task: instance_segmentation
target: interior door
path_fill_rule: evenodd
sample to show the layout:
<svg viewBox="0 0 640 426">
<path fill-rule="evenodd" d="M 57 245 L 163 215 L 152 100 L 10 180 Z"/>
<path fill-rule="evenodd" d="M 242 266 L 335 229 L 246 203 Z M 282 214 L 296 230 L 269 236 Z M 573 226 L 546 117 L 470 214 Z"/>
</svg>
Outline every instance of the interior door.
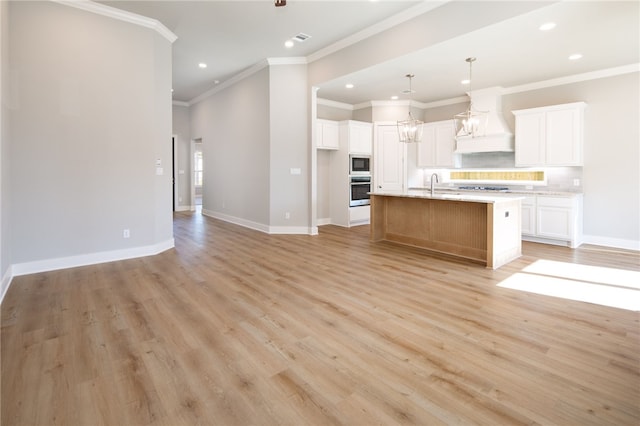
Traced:
<svg viewBox="0 0 640 426">
<path fill-rule="evenodd" d="M 376 124 L 374 135 L 374 173 L 373 177 L 375 190 L 379 191 L 394 192 L 401 192 L 405 189 L 407 179 L 405 161 L 407 149 L 406 144 L 399 142 L 399 138 L 397 126 L 394 122 L 393 124 Z"/>
</svg>

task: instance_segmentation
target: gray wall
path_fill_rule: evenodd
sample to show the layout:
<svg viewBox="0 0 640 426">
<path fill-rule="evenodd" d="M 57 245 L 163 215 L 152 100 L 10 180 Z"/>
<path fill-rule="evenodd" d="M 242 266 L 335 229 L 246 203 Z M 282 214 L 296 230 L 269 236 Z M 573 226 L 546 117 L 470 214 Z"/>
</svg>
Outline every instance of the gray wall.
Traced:
<svg viewBox="0 0 640 426">
<path fill-rule="evenodd" d="M 213 215 L 221 215 L 256 224 L 265 225 L 269 224 L 270 156 L 269 137 L 270 139 L 269 69 L 265 68 L 233 85 L 191 106 L 190 110 L 191 128 L 190 133 L 192 139 L 202 139 L 204 161 L 203 212 Z"/>
<path fill-rule="evenodd" d="M 305 65 L 271 65 L 200 101 L 190 107 L 191 138 L 202 138 L 204 162 L 203 213 L 266 231 L 280 232 L 287 228 L 299 228 L 296 232 L 301 232 L 309 226 L 310 209 L 309 116 L 308 88 Z M 292 174 L 290 169 L 300 169 L 300 174 Z"/>
<path fill-rule="evenodd" d="M 191 182 L 193 178 L 192 171 L 191 149 L 190 122 L 189 108 L 186 106 L 173 105 L 172 112 L 173 133 L 176 137 L 177 165 L 177 169 L 176 173 L 177 179 L 176 185 L 177 185 L 178 198 L 176 200 L 176 210 L 184 210 L 190 208 L 195 202 L 191 198 Z M 179 175 L 179 171 L 185 172 Z"/>
<path fill-rule="evenodd" d="M 269 69 L 270 82 L 269 105 L 270 117 L 270 214 L 269 225 L 277 227 L 308 227 L 310 218 L 310 147 L 309 122 L 310 114 L 309 103 L 310 91 L 307 86 L 307 65 L 271 65 Z M 300 174 L 291 174 L 291 168 L 300 170 Z M 284 218 L 288 211 L 289 219 Z"/>
<path fill-rule="evenodd" d="M 44 2 L 13 2 L 9 5 L 11 84 L 13 91 L 10 115 L 10 168 L 8 201 L 10 205 L 12 264 L 17 264 L 110 251 L 129 249 L 172 242 L 171 183 L 171 43 L 155 31 L 54 3 Z M 165 174 L 156 176 L 156 161 L 160 161 Z M 123 240 L 124 228 L 130 229 L 131 237 Z M 3 202 L 8 202 L 3 191 Z"/>
<path fill-rule="evenodd" d="M 338 108 L 326 105 L 318 104 L 316 114 L 317 118 L 331 120 L 335 121 L 352 120 L 354 111 L 348 109 Z"/>
<path fill-rule="evenodd" d="M 10 197 L 9 172 L 9 120 L 8 95 L 10 87 L 8 83 L 9 71 L 8 61 L 9 51 L 9 37 L 8 2 L 2 1 L 0 5 L 0 116 L 0 284 L 0 301 L 8 284 L 8 272 L 11 264 L 10 245 L 10 234 L 9 201 Z"/>
</svg>

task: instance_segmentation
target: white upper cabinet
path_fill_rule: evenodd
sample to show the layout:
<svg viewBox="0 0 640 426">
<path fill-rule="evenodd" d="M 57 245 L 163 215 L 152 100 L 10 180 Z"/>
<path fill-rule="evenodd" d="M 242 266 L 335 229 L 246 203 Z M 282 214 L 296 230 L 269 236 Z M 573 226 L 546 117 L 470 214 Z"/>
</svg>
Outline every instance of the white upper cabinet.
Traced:
<svg viewBox="0 0 640 426">
<path fill-rule="evenodd" d="M 583 102 L 573 103 L 513 111 L 516 119 L 515 129 L 515 166 L 583 166 L 584 109 L 587 104 Z"/>
<path fill-rule="evenodd" d="M 355 154 L 372 155 L 372 142 L 373 138 L 372 129 L 373 125 L 371 123 L 352 121 L 346 121 L 345 124 L 348 135 L 348 150 L 350 154 Z"/>
<path fill-rule="evenodd" d="M 335 150 L 339 149 L 339 127 L 338 122 L 332 121 L 331 120 L 317 119 L 316 122 L 316 141 L 318 149 L 331 149 Z"/>
<path fill-rule="evenodd" d="M 453 120 L 444 120 L 444 121 L 425 123 L 423 126 L 423 132 L 422 141 L 418 144 L 417 167 L 454 167 L 455 135 L 455 126 Z"/>
</svg>

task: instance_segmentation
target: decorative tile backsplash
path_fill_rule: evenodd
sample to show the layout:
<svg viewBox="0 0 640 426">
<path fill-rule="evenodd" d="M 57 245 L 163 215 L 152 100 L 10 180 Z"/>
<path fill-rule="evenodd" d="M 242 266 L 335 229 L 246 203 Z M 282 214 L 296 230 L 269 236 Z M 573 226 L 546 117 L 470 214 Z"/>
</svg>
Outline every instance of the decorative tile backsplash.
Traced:
<svg viewBox="0 0 640 426">
<path fill-rule="evenodd" d="M 449 179 L 453 181 L 468 181 L 479 182 L 477 181 L 487 182 L 496 181 L 525 182 L 540 183 L 545 182 L 545 172 L 540 170 L 535 171 L 525 170 L 475 170 L 473 171 L 450 171 L 449 175 Z"/>
</svg>

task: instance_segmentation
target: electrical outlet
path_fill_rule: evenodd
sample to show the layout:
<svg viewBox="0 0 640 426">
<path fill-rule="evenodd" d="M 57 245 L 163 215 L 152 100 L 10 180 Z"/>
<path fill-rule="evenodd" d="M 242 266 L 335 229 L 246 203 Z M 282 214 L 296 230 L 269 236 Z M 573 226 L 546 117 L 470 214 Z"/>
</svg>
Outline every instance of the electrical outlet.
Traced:
<svg viewBox="0 0 640 426">
<path fill-rule="evenodd" d="M 124 229 L 123 232 L 123 238 L 128 239 L 126 238 L 130 238 L 130 230 L 128 229 Z"/>
<path fill-rule="evenodd" d="M 285 219 L 290 219 L 290 212 L 285 212 Z"/>
<path fill-rule="evenodd" d="M 573 185 L 576 186 L 580 186 L 580 179 L 576 179 L 578 178 L 574 179 L 573 180 Z"/>
</svg>

